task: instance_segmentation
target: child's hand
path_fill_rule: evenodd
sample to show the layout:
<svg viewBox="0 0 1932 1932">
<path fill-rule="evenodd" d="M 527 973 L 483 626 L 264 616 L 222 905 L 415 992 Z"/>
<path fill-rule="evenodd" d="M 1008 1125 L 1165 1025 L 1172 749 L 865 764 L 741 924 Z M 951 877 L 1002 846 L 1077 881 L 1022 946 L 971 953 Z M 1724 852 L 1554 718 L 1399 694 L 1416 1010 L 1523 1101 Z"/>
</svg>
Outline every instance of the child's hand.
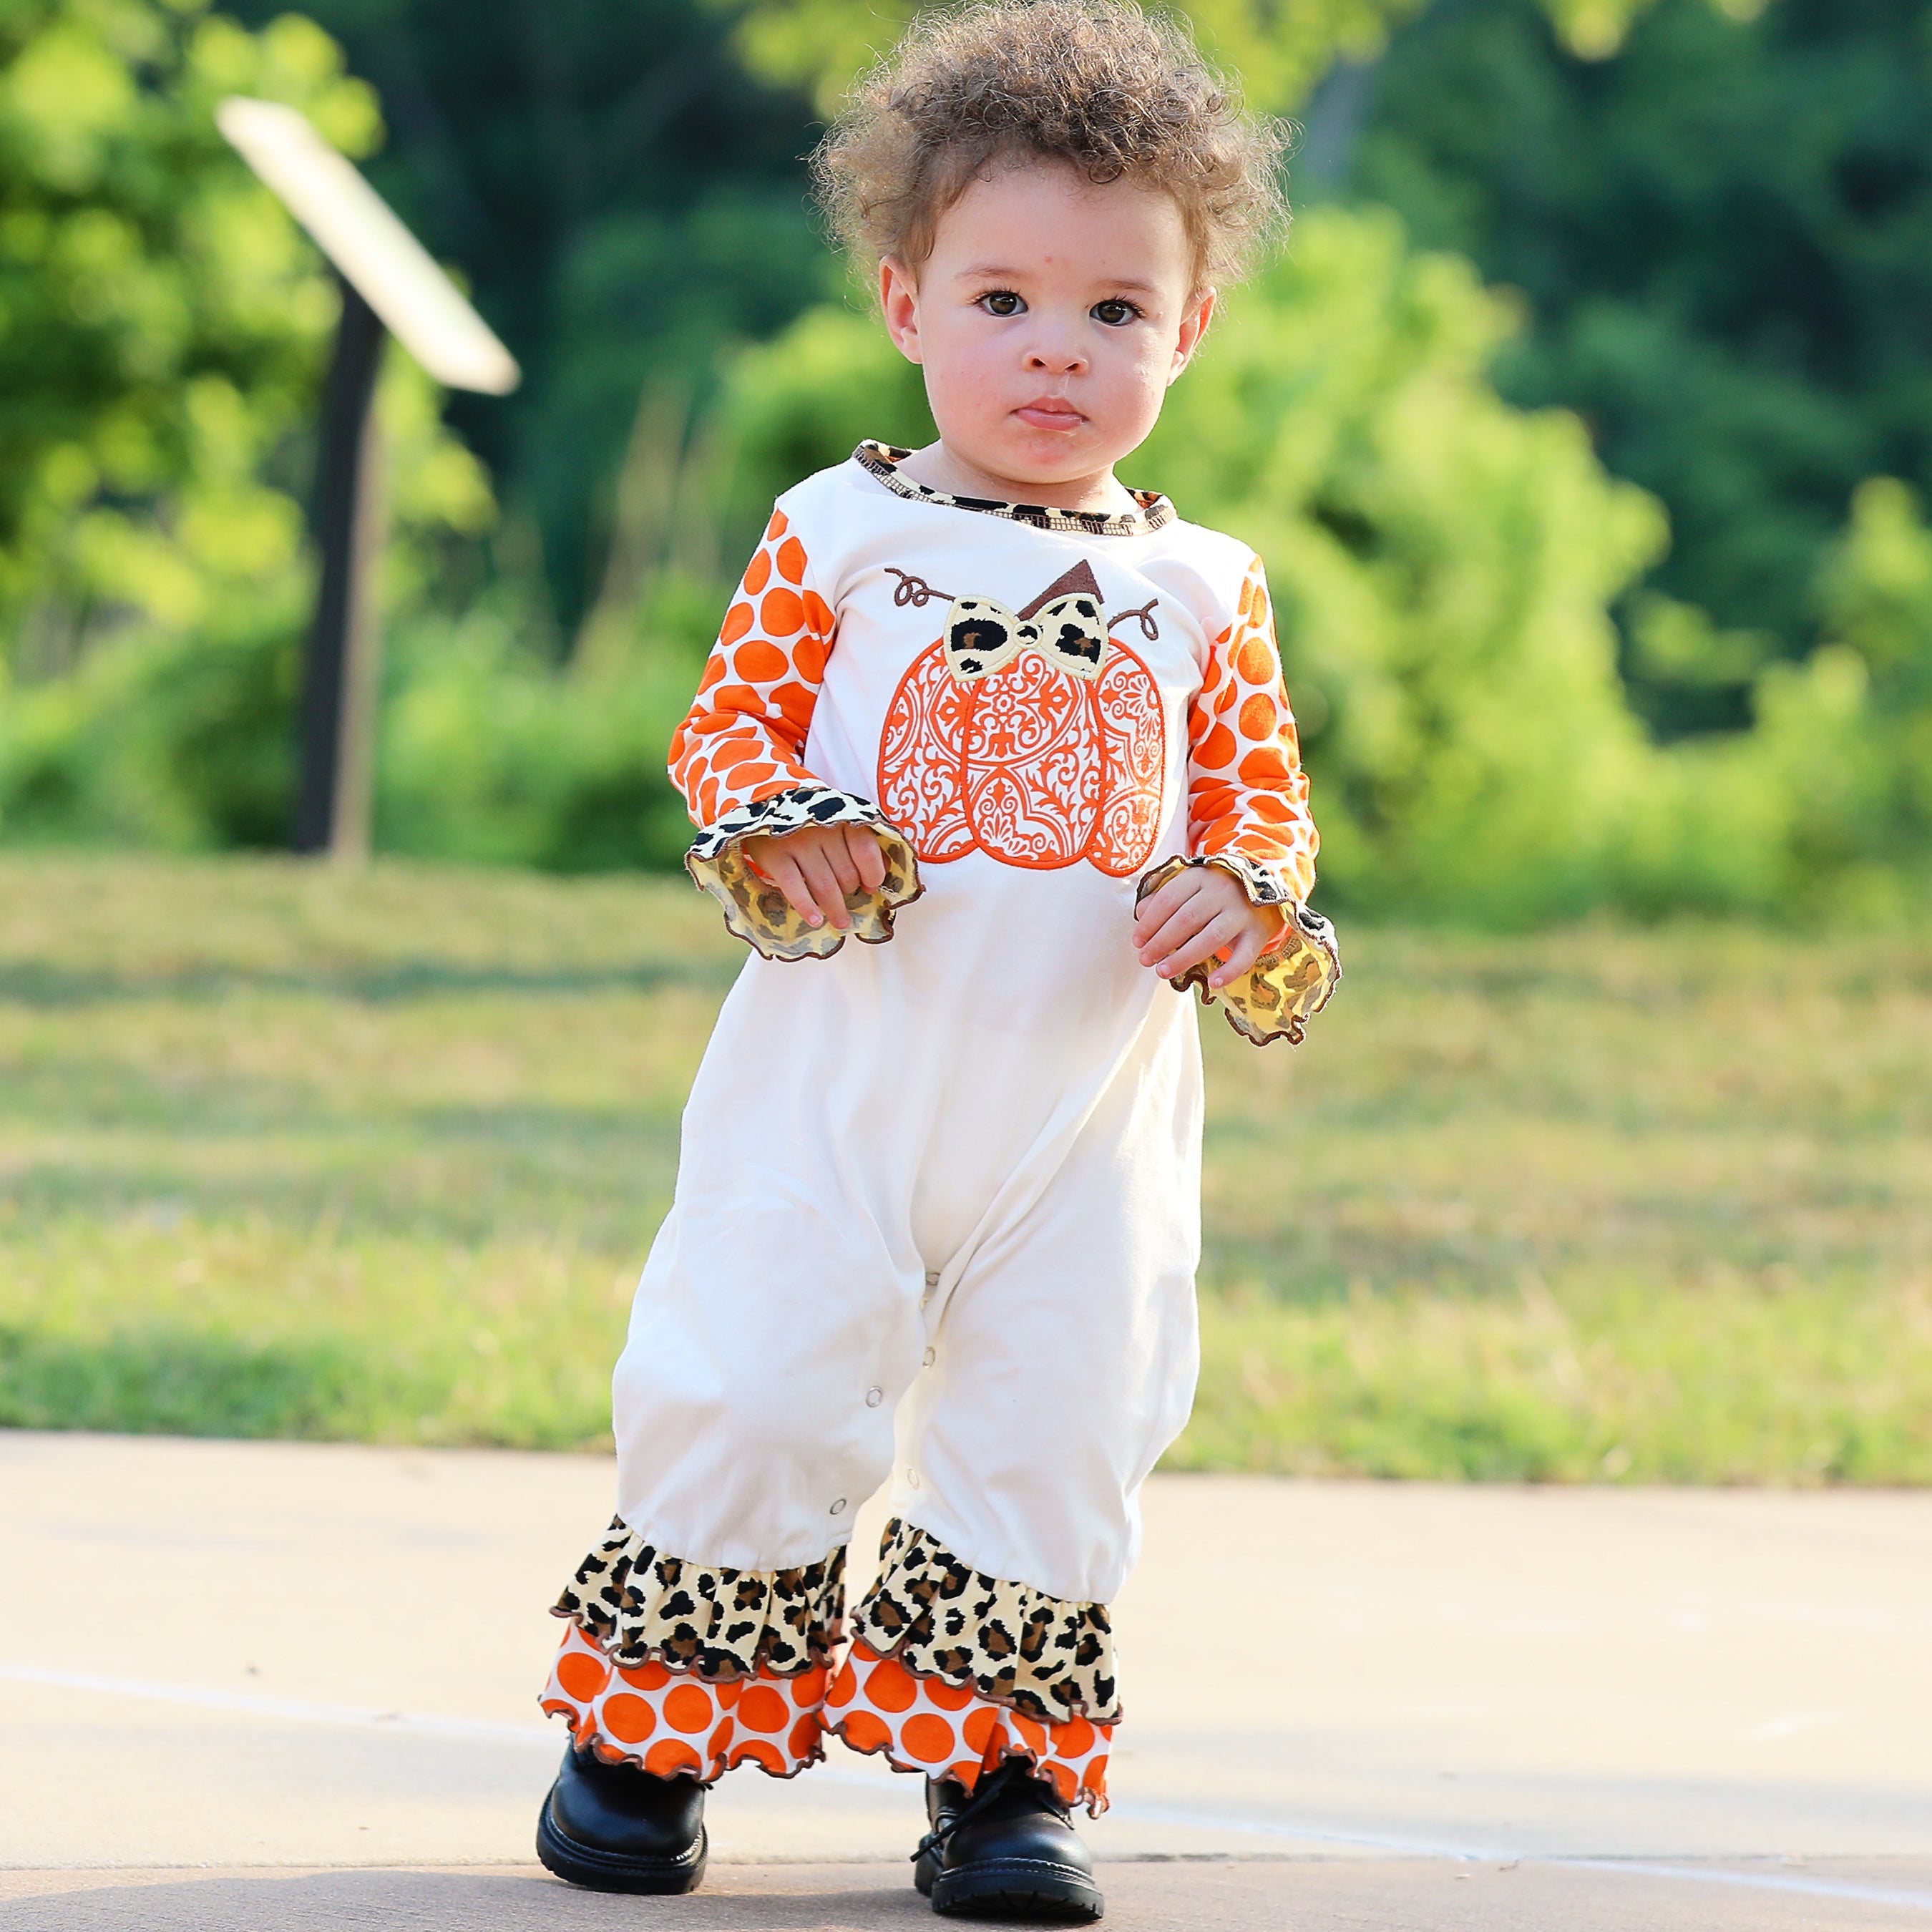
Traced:
<svg viewBox="0 0 1932 1932">
<path fill-rule="evenodd" d="M 814 928 L 830 921 L 836 930 L 847 930 L 851 923 L 844 897 L 862 889 L 876 892 L 885 881 L 885 861 L 877 835 L 867 826 L 808 826 L 783 835 L 758 835 L 744 840 L 743 854 L 754 868 L 778 887 L 790 905 Z"/>
<path fill-rule="evenodd" d="M 1136 908 L 1133 937 L 1140 962 L 1170 980 L 1221 953 L 1226 956 L 1209 976 L 1209 988 L 1217 990 L 1245 974 L 1281 932 L 1282 920 L 1279 910 L 1253 905 L 1233 874 L 1217 866 L 1190 866 L 1147 897 Z"/>
</svg>

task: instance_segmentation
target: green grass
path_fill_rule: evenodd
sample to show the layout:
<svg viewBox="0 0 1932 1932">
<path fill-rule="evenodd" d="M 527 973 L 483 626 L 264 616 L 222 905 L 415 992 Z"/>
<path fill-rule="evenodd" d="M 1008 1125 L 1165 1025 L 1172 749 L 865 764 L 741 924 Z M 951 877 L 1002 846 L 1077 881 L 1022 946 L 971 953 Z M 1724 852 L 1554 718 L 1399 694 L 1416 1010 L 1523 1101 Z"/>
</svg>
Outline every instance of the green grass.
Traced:
<svg viewBox="0 0 1932 1932">
<path fill-rule="evenodd" d="M 1932 1481 L 1932 939 L 1698 927 L 1642 933 L 1604 926 L 1511 940 L 1365 931 L 1349 934 L 1349 978 L 1303 1049 L 1246 1050 L 1211 1016 L 1202 1396 L 1174 1466 L 1481 1478 L 1882 1482 Z M 603 1439 L 608 1377 L 636 1271 L 670 1190 L 680 1100 L 738 956 L 701 898 L 676 881 L 575 881 L 384 864 L 358 877 L 279 863 L 0 857 L 0 1423 L 562 1448 Z"/>
</svg>

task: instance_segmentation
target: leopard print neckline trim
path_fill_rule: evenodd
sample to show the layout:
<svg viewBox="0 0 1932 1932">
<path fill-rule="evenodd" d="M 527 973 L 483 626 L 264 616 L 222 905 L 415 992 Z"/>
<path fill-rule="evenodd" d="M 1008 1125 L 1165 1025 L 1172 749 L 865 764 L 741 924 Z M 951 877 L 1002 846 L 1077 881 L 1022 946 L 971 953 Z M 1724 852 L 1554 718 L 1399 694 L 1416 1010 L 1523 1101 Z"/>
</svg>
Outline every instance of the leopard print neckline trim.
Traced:
<svg viewBox="0 0 1932 1932">
<path fill-rule="evenodd" d="M 1144 536 L 1172 522 L 1176 514 L 1171 502 L 1156 491 L 1129 491 L 1140 508 L 1134 512 L 1108 513 L 1075 511 L 951 494 L 903 476 L 898 466 L 914 453 L 911 450 L 869 440 L 860 442 L 854 452 L 854 460 L 892 492 L 905 499 L 997 516 L 1043 530 L 1094 536 Z"/>
</svg>

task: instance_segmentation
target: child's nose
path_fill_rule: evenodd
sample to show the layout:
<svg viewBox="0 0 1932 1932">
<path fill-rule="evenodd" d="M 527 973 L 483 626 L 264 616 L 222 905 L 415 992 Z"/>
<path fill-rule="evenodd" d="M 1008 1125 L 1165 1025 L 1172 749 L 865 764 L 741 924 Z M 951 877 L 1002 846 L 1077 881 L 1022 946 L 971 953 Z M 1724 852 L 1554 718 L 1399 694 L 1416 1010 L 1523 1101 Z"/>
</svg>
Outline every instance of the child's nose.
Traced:
<svg viewBox="0 0 1932 1932">
<path fill-rule="evenodd" d="M 1083 350 L 1074 343 L 1058 341 L 1050 336 L 1035 340 L 1029 352 L 1029 366 L 1043 374 L 1068 374 L 1084 372 L 1088 361 Z"/>
</svg>

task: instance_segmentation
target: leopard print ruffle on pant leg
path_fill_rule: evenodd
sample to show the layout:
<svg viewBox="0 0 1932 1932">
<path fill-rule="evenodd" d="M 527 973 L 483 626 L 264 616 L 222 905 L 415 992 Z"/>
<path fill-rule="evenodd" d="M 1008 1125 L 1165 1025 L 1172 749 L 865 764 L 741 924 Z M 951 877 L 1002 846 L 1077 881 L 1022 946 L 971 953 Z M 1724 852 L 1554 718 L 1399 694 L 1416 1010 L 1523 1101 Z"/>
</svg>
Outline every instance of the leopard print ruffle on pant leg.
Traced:
<svg viewBox="0 0 1932 1932">
<path fill-rule="evenodd" d="M 671 1668 L 721 1682 L 757 1675 L 789 1676 L 826 1664 L 843 1634 L 845 1550 L 841 1544 L 818 1564 L 783 1570 L 756 1570 L 700 1564 L 664 1554 L 618 1516 L 602 1542 L 588 1555 L 554 1607 L 554 1613 L 574 1620 L 617 1666 L 638 1666 L 656 1658 Z"/>
<path fill-rule="evenodd" d="M 1026 1586 L 976 1571 L 955 1557 L 926 1532 L 895 1518 L 881 1541 L 881 1574 L 854 1610 L 855 1636 L 880 1658 L 895 1657 L 916 1676 L 936 1678 L 1046 1724 L 1082 1715 L 1096 1725 L 1119 1720 L 1112 1636 L 1106 1605 L 1060 1600 Z"/>
</svg>

